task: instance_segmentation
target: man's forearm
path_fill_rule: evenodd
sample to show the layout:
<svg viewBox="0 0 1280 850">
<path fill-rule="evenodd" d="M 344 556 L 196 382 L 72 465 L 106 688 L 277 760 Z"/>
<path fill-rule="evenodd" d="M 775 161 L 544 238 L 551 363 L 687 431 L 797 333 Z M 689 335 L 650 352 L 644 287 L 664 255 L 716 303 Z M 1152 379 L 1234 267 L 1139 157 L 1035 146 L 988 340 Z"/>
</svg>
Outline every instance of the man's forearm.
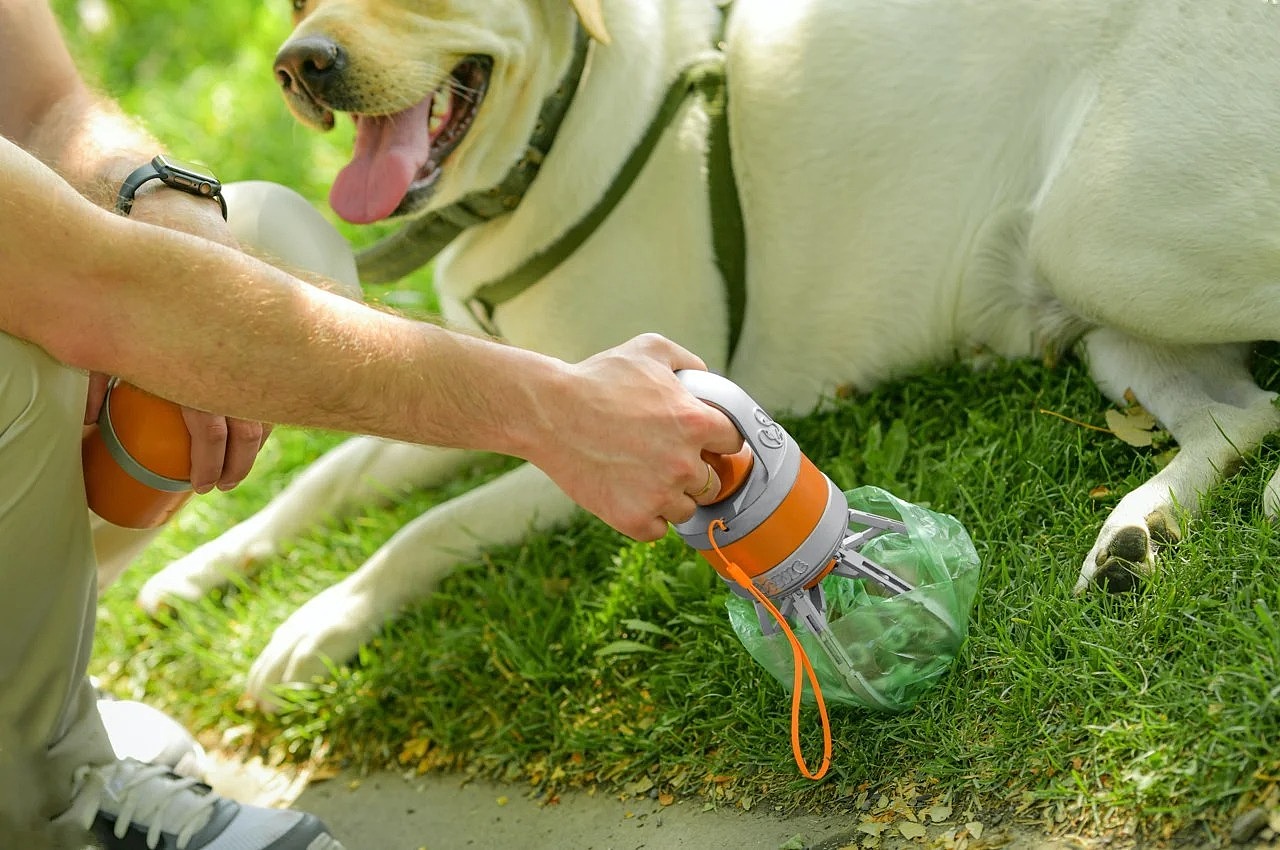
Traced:
<svg viewBox="0 0 1280 850">
<path fill-rule="evenodd" d="M 418 442 L 521 452 L 502 424 L 532 412 L 529 381 L 554 382 L 557 361 L 380 312 L 323 291 L 231 248 L 114 215 L 91 205 L 63 181 L 12 145 L 0 141 L 0 173 L 5 175 L 6 191 L 0 199 L 0 254 L 7 262 L 0 284 L 0 329 L 36 343 L 69 365 L 118 375 L 183 404 L 239 417 L 371 433 Z"/>
</svg>

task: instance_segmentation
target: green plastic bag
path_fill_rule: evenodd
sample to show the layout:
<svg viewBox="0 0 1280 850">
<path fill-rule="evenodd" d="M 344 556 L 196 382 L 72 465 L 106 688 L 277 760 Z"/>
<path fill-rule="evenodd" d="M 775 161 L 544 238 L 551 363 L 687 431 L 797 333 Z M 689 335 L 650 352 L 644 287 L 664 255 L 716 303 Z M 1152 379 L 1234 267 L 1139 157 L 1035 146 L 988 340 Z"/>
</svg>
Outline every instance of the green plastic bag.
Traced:
<svg viewBox="0 0 1280 850">
<path fill-rule="evenodd" d="M 813 666 L 826 701 L 890 712 L 902 711 L 913 705 L 951 665 L 966 637 L 979 577 L 979 559 L 969 535 L 956 519 L 901 500 L 879 488 L 866 486 L 845 492 L 850 508 L 902 521 L 908 533 L 887 532 L 871 539 L 860 552 L 912 584 L 913 590 L 893 597 L 868 591 L 868 582 L 829 575 L 823 582 L 828 622 L 837 642 L 844 647 L 862 680 L 856 686 L 840 675 L 815 638 L 804 629 L 795 630 Z M 794 660 L 788 639 L 781 633 L 763 636 L 753 601 L 734 594 L 726 604 L 733 629 L 752 657 L 790 690 L 793 685 Z M 813 702 L 813 693 L 806 683 L 803 698 Z"/>
</svg>

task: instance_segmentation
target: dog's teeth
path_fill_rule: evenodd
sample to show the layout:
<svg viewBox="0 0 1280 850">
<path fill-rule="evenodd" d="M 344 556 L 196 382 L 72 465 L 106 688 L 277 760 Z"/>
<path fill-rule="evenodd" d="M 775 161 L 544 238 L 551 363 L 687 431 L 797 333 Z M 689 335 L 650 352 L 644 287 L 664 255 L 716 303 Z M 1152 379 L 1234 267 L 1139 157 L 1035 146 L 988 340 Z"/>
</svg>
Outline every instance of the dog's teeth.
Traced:
<svg viewBox="0 0 1280 850">
<path fill-rule="evenodd" d="M 433 134 L 437 133 L 447 120 L 450 112 L 450 105 L 447 93 L 442 92 L 438 92 L 432 97 L 431 114 L 429 120 L 429 131 Z"/>
</svg>

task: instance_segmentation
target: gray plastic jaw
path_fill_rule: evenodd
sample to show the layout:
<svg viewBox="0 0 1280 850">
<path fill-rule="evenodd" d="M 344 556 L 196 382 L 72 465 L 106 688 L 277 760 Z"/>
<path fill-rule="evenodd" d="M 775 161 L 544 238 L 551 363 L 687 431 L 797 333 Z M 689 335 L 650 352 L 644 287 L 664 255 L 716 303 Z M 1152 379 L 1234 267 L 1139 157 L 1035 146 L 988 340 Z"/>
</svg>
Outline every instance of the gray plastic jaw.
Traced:
<svg viewBox="0 0 1280 850">
<path fill-rule="evenodd" d="M 892 594 L 897 595 L 914 589 L 912 585 L 897 575 L 862 555 L 859 550 L 873 538 L 887 531 L 906 533 L 907 529 L 904 523 L 892 519 L 851 509 L 848 513 L 848 524 L 865 525 L 869 527 L 845 537 L 835 556 L 837 563 L 832 573 L 844 577 L 854 579 L 870 579 Z"/>
<path fill-rule="evenodd" d="M 806 590 L 802 590 L 785 598 L 777 605 L 779 613 L 788 618 L 796 618 L 809 631 L 816 636 L 828 628 L 828 623 L 825 613 L 825 595 L 820 584 Z M 757 601 L 755 607 L 763 635 L 769 636 L 780 632 L 780 627 L 766 608 Z"/>
<path fill-rule="evenodd" d="M 834 557 L 836 564 L 830 573 L 849 579 L 869 579 L 894 596 L 914 590 L 913 585 L 860 553 L 859 549 L 876 536 L 886 532 L 907 533 L 907 528 L 902 522 L 877 515 L 845 508 L 842 514 L 845 529 L 854 524 L 868 526 L 864 530 L 848 534 L 834 551 L 818 562 L 824 564 Z M 789 559 L 785 564 L 756 578 L 755 583 L 758 589 L 773 601 L 782 615 L 799 617 L 808 630 L 820 638 L 827 627 L 825 597 L 820 584 L 808 589 L 792 585 L 781 591 L 771 580 L 781 578 L 779 571 L 797 562 Z M 767 636 L 776 633 L 779 629 L 771 614 L 757 601 L 755 607 L 762 633 Z M 797 580 L 806 580 L 813 574 L 811 569 L 791 573 Z M 749 597 L 749 592 L 728 582 L 732 590 L 740 596 Z"/>
<path fill-rule="evenodd" d="M 794 616 L 814 636 L 823 652 L 848 688 L 872 702 L 886 708 L 891 706 L 870 683 L 862 673 L 832 631 L 825 614 L 825 598 L 820 585 L 792 595 L 783 601 L 778 612 L 784 616 Z M 781 630 L 765 608 L 757 602 L 756 609 L 763 635 L 770 636 Z"/>
</svg>

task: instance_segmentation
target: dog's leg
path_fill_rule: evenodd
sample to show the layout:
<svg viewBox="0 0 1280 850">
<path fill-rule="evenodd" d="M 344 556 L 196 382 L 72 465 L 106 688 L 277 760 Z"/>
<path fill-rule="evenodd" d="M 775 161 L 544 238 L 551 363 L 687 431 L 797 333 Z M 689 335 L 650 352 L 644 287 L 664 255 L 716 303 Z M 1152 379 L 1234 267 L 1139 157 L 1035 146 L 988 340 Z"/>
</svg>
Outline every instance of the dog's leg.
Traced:
<svg viewBox="0 0 1280 850">
<path fill-rule="evenodd" d="M 225 583 L 232 574 L 245 573 L 278 552 L 282 544 L 326 520 L 369 505 L 384 504 L 402 493 L 446 480 L 477 456 L 471 452 L 425 447 L 369 437 L 354 437 L 328 452 L 301 473 L 261 511 L 156 573 L 143 586 L 136 601 L 152 614 L 169 598 L 192 600 Z"/>
<path fill-rule="evenodd" d="M 1272 403 L 1277 394 L 1259 389 L 1246 367 L 1248 347 L 1238 345 L 1165 347 L 1135 340 L 1117 331 L 1102 328 L 1086 335 L 1083 346 L 1096 384 L 1111 398 L 1120 402 L 1128 388 L 1178 443 L 1179 452 L 1163 470 L 1124 497 L 1108 517 L 1093 548 L 1086 557 L 1074 592 L 1081 593 L 1093 582 L 1112 590 L 1128 590 L 1138 577 L 1153 571 L 1155 545 L 1179 539 L 1178 509 L 1195 514 L 1202 494 L 1215 485 L 1269 434 L 1280 429 L 1280 413 Z"/>
<path fill-rule="evenodd" d="M 577 507 L 539 468 L 526 464 L 426 512 L 399 531 L 355 572 L 307 602 L 279 627 L 251 669 L 246 693 L 267 711 L 279 705 L 272 688 L 282 682 L 304 682 L 325 672 L 327 660 L 345 661 L 406 603 L 425 598 L 456 564 L 475 559 L 484 548 L 518 542 L 530 531 L 562 526 L 578 512 Z"/>
</svg>

